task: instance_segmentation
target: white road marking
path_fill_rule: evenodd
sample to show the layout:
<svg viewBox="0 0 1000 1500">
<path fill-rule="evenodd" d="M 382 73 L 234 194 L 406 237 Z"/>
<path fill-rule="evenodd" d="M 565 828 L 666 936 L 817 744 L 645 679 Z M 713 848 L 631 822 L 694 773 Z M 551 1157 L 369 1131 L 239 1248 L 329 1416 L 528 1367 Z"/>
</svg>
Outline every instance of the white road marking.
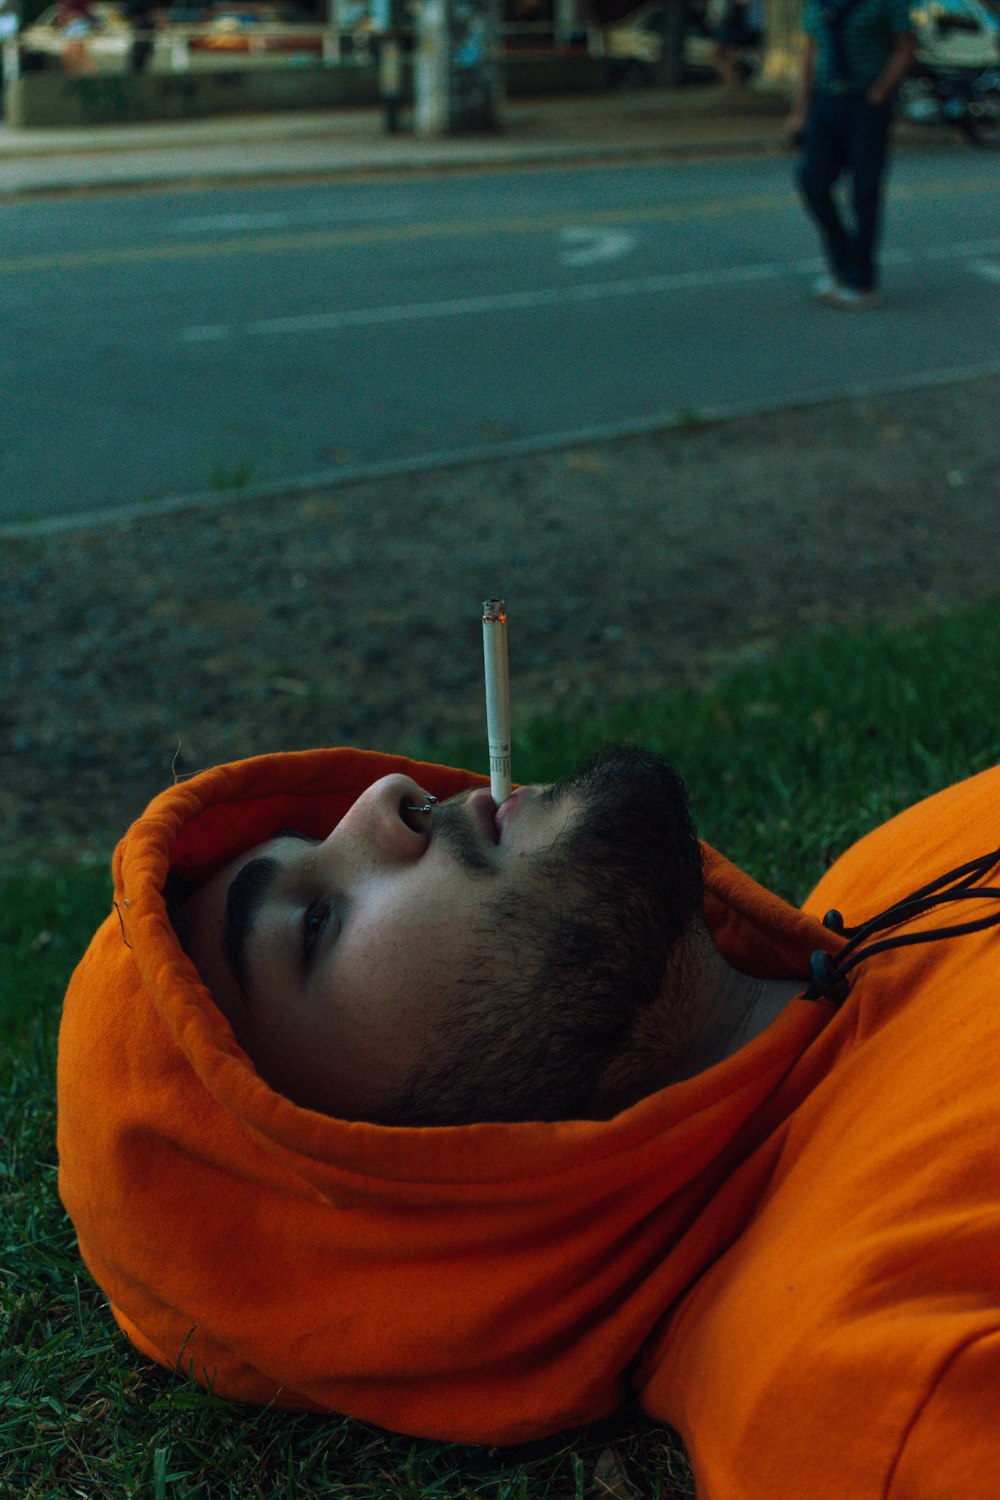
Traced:
<svg viewBox="0 0 1000 1500">
<path fill-rule="evenodd" d="M 991 261 L 979 260 L 971 262 L 971 268 L 977 275 L 986 280 L 1000 283 L 1000 261 Z"/>
<path fill-rule="evenodd" d="M 477 315 L 531 308 L 543 308 L 560 304 L 647 295 L 719 285 L 749 283 L 782 278 L 790 274 L 814 273 L 819 263 L 812 259 L 806 262 L 781 262 L 587 283 L 569 286 L 446 299 L 431 302 L 398 304 L 250 321 L 244 325 L 220 324 L 193 326 L 180 330 L 177 337 L 185 343 L 199 343 L 236 335 L 264 336 L 334 331 L 456 316 Z"/>
<path fill-rule="evenodd" d="M 924 258 L 935 259 L 972 256 L 988 256 L 1000 252 L 1000 237 L 982 240 L 962 242 L 944 246 L 929 247 L 922 252 Z"/>
<path fill-rule="evenodd" d="M 285 211 L 221 214 L 183 217 L 172 220 L 168 227 L 172 233 L 211 233 L 250 232 L 308 224 L 361 224 L 386 220 L 398 221 L 413 216 L 414 205 L 403 200 L 396 200 L 390 203 L 361 206 L 321 206 Z"/>
<path fill-rule="evenodd" d="M 571 266 L 580 266 L 617 258 L 629 252 L 635 245 L 637 236 L 629 231 L 611 228 L 581 227 L 565 227 L 561 232 L 561 239 L 568 244 L 579 245 L 578 249 L 563 252 L 560 256 L 561 263 Z"/>
<path fill-rule="evenodd" d="M 712 287 L 733 286 L 815 275 L 823 266 L 816 257 L 805 259 L 579 283 L 574 285 L 333 311 L 325 311 L 236 323 L 217 323 L 184 327 L 175 336 L 180 342 L 190 344 L 208 343 L 234 337 L 264 337 L 295 335 L 391 325 L 449 317 L 483 315 L 616 298 L 647 297 Z M 1000 249 L 1000 241 L 983 240 L 917 250 L 891 250 L 881 258 L 886 265 L 910 265 L 925 259 L 956 259 Z"/>
</svg>

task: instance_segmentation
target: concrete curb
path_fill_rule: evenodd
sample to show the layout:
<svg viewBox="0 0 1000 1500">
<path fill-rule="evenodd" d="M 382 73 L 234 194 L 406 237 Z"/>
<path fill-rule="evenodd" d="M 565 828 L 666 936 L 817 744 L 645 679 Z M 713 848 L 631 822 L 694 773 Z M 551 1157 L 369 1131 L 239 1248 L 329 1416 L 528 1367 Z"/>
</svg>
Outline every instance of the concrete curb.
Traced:
<svg viewBox="0 0 1000 1500">
<path fill-rule="evenodd" d="M 714 88 L 695 91 L 647 91 L 640 96 L 605 96 L 587 99 L 518 101 L 505 110 L 505 130 L 500 136 L 421 140 L 407 133 L 388 137 L 377 110 L 353 110 L 130 127 L 108 126 L 40 133 L 0 127 L 0 197 L 113 188 L 138 188 L 182 182 L 421 171 L 447 171 L 594 161 L 669 159 L 783 151 L 784 99 L 774 94 L 751 94 L 735 99 Z"/>
<path fill-rule="evenodd" d="M 1000 376 L 1000 361 L 993 360 L 974 365 L 921 372 L 917 375 L 820 387 L 771 401 L 713 404 L 687 411 L 666 411 L 639 418 L 451 450 L 442 450 L 404 459 L 366 463 L 300 475 L 231 490 L 190 493 L 137 504 L 0 524 L 0 539 L 13 541 L 157 518 L 185 512 L 214 510 L 236 504 L 246 505 L 331 490 L 358 483 L 467 466 L 644 436 L 651 433 L 810 408 L 828 403 L 871 399 L 876 396 L 963 383 Z"/>
<path fill-rule="evenodd" d="M 633 144 L 617 147 L 594 142 L 564 147 L 548 146 L 516 148 L 496 155 L 440 155 L 415 153 L 405 158 L 378 159 L 369 153 L 347 156 L 321 164 L 301 161 L 286 164 L 258 162 L 251 168 L 234 163 L 149 163 L 145 171 L 118 174 L 60 171 L 0 181 L 0 197 L 9 199 L 72 192 L 101 192 L 236 181 L 265 182 L 287 177 L 329 179 L 344 175 L 400 175 L 412 172 L 438 172 L 611 163 L 773 154 L 785 154 L 787 149 L 778 138 L 772 141 L 734 145 L 730 139 L 689 142 L 673 147 L 661 144 Z"/>
</svg>

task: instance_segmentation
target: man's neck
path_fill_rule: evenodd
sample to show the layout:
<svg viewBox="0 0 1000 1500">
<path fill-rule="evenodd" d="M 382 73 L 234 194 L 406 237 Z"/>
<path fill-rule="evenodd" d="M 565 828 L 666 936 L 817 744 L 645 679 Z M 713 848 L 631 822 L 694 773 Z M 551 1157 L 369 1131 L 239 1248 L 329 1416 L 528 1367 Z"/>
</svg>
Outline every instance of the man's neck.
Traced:
<svg viewBox="0 0 1000 1500">
<path fill-rule="evenodd" d="M 718 962 L 714 964 L 711 982 L 704 984 L 701 999 L 703 1020 L 699 1030 L 693 1033 L 690 1051 L 684 1061 L 683 1077 L 690 1077 L 704 1071 L 734 1054 L 767 1028 L 795 996 L 801 993 L 807 980 L 768 980 L 744 974 L 730 966 L 718 955 Z"/>
<path fill-rule="evenodd" d="M 702 1073 L 740 1050 L 768 1027 L 792 999 L 803 992 L 808 980 L 764 980 L 733 970 L 710 941 L 702 955 L 704 962 L 685 966 L 685 979 L 680 993 L 663 997 L 640 1020 L 626 1048 L 606 1072 L 594 1102 L 596 1115 L 606 1117 L 665 1087 Z"/>
<path fill-rule="evenodd" d="M 774 980 L 763 980 L 740 974 L 736 976 L 748 985 L 750 990 L 744 1022 L 718 1060 L 731 1055 L 766 1029 L 786 1007 L 791 1000 L 802 994 L 808 983 L 806 979 Z"/>
</svg>

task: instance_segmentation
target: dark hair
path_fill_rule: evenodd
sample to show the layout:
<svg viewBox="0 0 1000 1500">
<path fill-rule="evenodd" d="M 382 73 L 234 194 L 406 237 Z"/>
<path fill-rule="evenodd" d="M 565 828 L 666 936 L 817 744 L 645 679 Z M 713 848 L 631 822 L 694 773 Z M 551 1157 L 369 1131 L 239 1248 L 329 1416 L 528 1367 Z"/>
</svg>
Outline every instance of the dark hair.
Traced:
<svg viewBox="0 0 1000 1500">
<path fill-rule="evenodd" d="M 162 892 L 167 914 L 179 942 L 186 952 L 190 933 L 190 923 L 184 907 L 196 888 L 193 882 L 187 877 L 179 873 L 175 868 L 171 868 L 167 875 Z"/>
</svg>

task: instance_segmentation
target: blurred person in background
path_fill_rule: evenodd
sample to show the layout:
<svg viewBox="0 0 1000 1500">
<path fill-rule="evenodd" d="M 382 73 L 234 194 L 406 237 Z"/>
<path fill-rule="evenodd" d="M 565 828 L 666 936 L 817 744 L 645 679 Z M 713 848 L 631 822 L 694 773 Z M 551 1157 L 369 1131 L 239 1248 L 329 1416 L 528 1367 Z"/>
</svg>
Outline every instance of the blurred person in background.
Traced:
<svg viewBox="0 0 1000 1500">
<path fill-rule="evenodd" d="M 57 24 L 62 31 L 65 39 L 62 57 L 64 72 L 75 74 L 90 73 L 95 71 L 87 40 L 97 28 L 97 19 L 91 5 L 91 0 L 60 0 Z"/>
<path fill-rule="evenodd" d="M 20 21 L 18 13 L 14 6 L 14 0 L 0 0 L 0 101 L 2 101 L 6 72 L 4 52 L 4 44 L 18 33 Z"/>
<path fill-rule="evenodd" d="M 712 56 L 712 62 L 724 85 L 731 88 L 741 86 L 746 80 L 749 70 L 746 58 L 747 52 L 758 53 L 763 43 L 763 0 L 728 0 L 721 20 L 715 32 L 715 46 Z"/>
<path fill-rule="evenodd" d="M 126 7 L 126 13 L 133 30 L 133 38 L 129 61 L 131 72 L 140 73 L 146 68 L 154 48 L 154 33 L 156 25 L 156 11 L 151 0 L 130 0 Z"/>
<path fill-rule="evenodd" d="M 817 298 L 841 310 L 864 310 L 878 302 L 876 251 L 880 234 L 883 190 L 896 91 L 912 66 L 915 44 L 908 0 L 806 0 L 803 21 L 805 40 L 798 96 L 788 123 L 791 136 L 803 145 L 797 180 L 806 208 L 818 226 L 829 269 L 814 288 Z M 844 173 L 850 175 L 853 225 L 846 222 L 832 192 Z"/>
</svg>

